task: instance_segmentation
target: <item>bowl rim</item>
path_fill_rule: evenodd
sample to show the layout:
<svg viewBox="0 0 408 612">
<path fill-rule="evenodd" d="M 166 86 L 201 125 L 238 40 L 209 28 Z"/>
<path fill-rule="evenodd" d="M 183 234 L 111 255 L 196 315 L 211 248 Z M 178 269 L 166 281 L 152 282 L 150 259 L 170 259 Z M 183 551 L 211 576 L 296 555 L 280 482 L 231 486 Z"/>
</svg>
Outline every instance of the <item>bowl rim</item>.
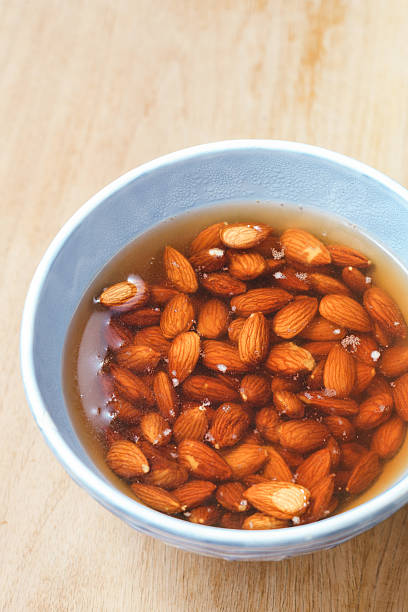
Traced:
<svg viewBox="0 0 408 612">
<path fill-rule="evenodd" d="M 154 535 L 165 532 L 171 537 L 226 549 L 236 548 L 265 550 L 292 549 L 308 542 L 321 542 L 340 541 L 362 531 L 361 524 L 367 529 L 396 511 L 408 501 L 408 475 L 374 498 L 340 514 L 318 522 L 293 528 L 259 531 L 237 530 L 193 524 L 158 512 L 125 495 L 86 466 L 69 447 L 56 428 L 44 402 L 35 376 L 33 334 L 38 302 L 44 281 L 55 258 L 64 244 L 83 219 L 108 197 L 139 177 L 163 167 L 182 161 L 215 153 L 225 153 L 243 150 L 263 150 L 293 152 L 329 161 L 369 177 L 404 200 L 404 204 L 408 209 L 408 190 L 381 172 L 348 156 L 319 147 L 302 143 L 280 140 L 252 139 L 238 139 L 210 143 L 191 147 L 158 157 L 127 172 L 100 190 L 78 209 L 59 231 L 47 249 L 36 270 L 29 287 L 24 306 L 20 336 L 20 357 L 22 376 L 26 395 L 32 414 L 48 445 L 70 476 L 105 507 L 113 508 L 118 515 L 133 519 Z"/>
</svg>

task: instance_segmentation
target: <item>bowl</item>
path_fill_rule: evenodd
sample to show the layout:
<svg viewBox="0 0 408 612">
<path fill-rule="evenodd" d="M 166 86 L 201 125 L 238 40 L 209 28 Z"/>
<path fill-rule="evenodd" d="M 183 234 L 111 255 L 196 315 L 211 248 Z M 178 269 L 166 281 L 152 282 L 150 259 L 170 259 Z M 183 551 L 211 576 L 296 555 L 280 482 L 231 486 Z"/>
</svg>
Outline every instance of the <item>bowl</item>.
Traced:
<svg viewBox="0 0 408 612">
<path fill-rule="evenodd" d="M 335 546 L 368 529 L 388 517 L 408 501 L 408 461 L 382 491 L 355 507 L 319 522 L 293 528 L 257 532 L 225 529 L 194 524 L 162 514 L 139 503 L 115 488 L 89 457 L 72 424 L 62 391 L 62 357 L 67 328 L 82 296 L 94 278 L 112 257 L 138 235 L 161 220 L 194 208 L 234 201 L 248 202 L 248 208 L 256 201 L 288 202 L 300 205 L 311 205 L 332 214 L 339 214 L 365 230 L 395 254 L 404 273 L 408 260 L 406 233 L 408 225 L 408 191 L 376 170 L 345 156 L 309 145 L 280 141 L 256 140 L 239 140 L 197 146 L 162 157 L 127 173 L 97 193 L 64 225 L 49 247 L 37 269 L 27 295 L 21 329 L 21 365 L 26 394 L 34 417 L 47 443 L 71 477 L 100 503 L 135 529 L 186 550 L 232 560 L 277 560 Z"/>
</svg>

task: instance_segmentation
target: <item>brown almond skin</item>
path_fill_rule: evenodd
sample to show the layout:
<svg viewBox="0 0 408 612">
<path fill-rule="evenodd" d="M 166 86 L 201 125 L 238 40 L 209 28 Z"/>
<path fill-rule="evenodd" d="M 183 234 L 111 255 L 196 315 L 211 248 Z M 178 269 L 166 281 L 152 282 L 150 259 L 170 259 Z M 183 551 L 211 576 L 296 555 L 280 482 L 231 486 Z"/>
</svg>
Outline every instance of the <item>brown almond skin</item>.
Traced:
<svg viewBox="0 0 408 612">
<path fill-rule="evenodd" d="M 306 350 L 311 354 L 313 358 L 318 360 L 328 355 L 331 349 L 335 343 L 330 341 L 315 341 L 311 342 L 303 343 L 302 348 Z"/>
<path fill-rule="evenodd" d="M 404 440 L 406 433 L 406 426 L 403 420 L 399 416 L 394 415 L 386 422 L 379 426 L 374 433 L 371 442 L 371 450 L 377 453 L 381 459 L 387 460 L 392 458 L 399 450 Z"/>
<path fill-rule="evenodd" d="M 308 391 L 298 394 L 298 398 L 307 405 L 315 406 L 319 408 L 319 410 L 325 414 L 337 416 L 344 416 L 348 417 L 356 415 L 359 411 L 359 407 L 356 401 L 351 399 L 338 399 L 331 394 L 327 394 L 327 390 L 322 390 L 320 391 Z"/>
<path fill-rule="evenodd" d="M 320 300 L 319 311 L 322 316 L 342 327 L 345 327 L 355 331 L 367 332 L 371 330 L 371 323 L 368 314 L 361 305 L 354 299 L 344 295 L 330 294 L 325 296 Z"/>
<path fill-rule="evenodd" d="M 187 517 L 190 522 L 203 525 L 215 525 L 219 521 L 221 513 L 220 509 L 214 505 L 205 505 L 193 508 Z"/>
<path fill-rule="evenodd" d="M 150 285 L 150 302 L 155 305 L 164 305 L 174 297 L 178 293 L 176 289 L 168 287 L 161 285 Z"/>
<path fill-rule="evenodd" d="M 141 277 L 135 277 L 134 282 L 126 281 L 117 283 L 105 289 L 99 297 L 99 303 L 106 307 L 119 312 L 126 312 L 132 309 L 140 308 L 142 306 L 147 302 L 149 295 L 149 290 L 147 285 Z"/>
<path fill-rule="evenodd" d="M 186 293 L 195 293 L 198 288 L 198 283 L 196 275 L 189 261 L 178 251 L 172 247 L 167 246 L 164 251 L 163 260 L 166 273 L 168 280 L 180 291 Z"/>
<path fill-rule="evenodd" d="M 363 296 L 363 302 L 367 311 L 373 319 L 383 326 L 390 335 L 401 338 L 406 338 L 408 331 L 404 318 L 398 306 L 393 299 L 389 296 L 387 292 L 377 287 L 372 287 L 365 292 Z"/>
<path fill-rule="evenodd" d="M 404 421 L 408 421 L 408 373 L 398 378 L 394 383 L 394 386 L 392 391 L 395 405 L 395 409 L 398 414 Z"/>
<path fill-rule="evenodd" d="M 285 251 L 285 257 L 289 260 L 303 264 L 317 266 L 331 263 L 331 256 L 324 244 L 313 235 L 306 231 L 296 228 L 285 230 L 280 239 Z"/>
<path fill-rule="evenodd" d="M 192 400 L 201 401 L 209 400 L 211 402 L 234 401 L 239 400 L 240 396 L 237 390 L 222 380 L 213 376 L 197 375 L 192 375 L 187 378 L 183 384 L 183 394 L 188 398 Z"/>
<path fill-rule="evenodd" d="M 269 324 L 262 313 L 257 312 L 251 314 L 245 322 L 241 330 L 238 340 L 238 350 L 240 359 L 251 366 L 255 366 L 264 361 L 267 355 L 269 347 Z"/>
<path fill-rule="evenodd" d="M 114 380 L 114 385 L 117 391 L 131 401 L 141 403 L 145 403 L 148 407 L 153 406 L 155 401 L 153 394 L 147 385 L 143 381 L 142 379 L 131 372 L 130 371 L 115 364 L 110 364 L 110 373 Z"/>
<path fill-rule="evenodd" d="M 392 378 L 398 377 L 408 372 L 408 345 L 397 345 L 386 350 L 382 354 L 379 366 L 380 371 L 384 376 Z"/>
<path fill-rule="evenodd" d="M 378 395 L 373 395 L 360 404 L 360 409 L 354 420 L 354 426 L 361 430 L 368 430 L 373 429 L 385 422 L 390 417 L 393 406 L 393 400 L 391 395 L 387 393 L 383 393 Z"/>
<path fill-rule="evenodd" d="M 345 417 L 335 416 L 327 416 L 323 418 L 323 422 L 328 428 L 335 439 L 340 442 L 347 442 L 355 439 L 356 434 L 354 425 Z"/>
<path fill-rule="evenodd" d="M 231 468 L 220 455 L 205 444 L 196 440 L 184 440 L 178 445 L 179 462 L 193 473 L 196 477 L 207 480 L 213 481 L 230 479 L 232 475 Z"/>
<path fill-rule="evenodd" d="M 240 317 L 236 319 L 235 319 L 229 324 L 228 329 L 228 336 L 230 340 L 234 343 L 238 343 L 239 336 L 244 324 L 245 324 L 246 319 L 244 317 Z"/>
<path fill-rule="evenodd" d="M 312 289 L 317 293 L 321 295 L 332 294 L 343 294 L 348 296 L 352 296 L 350 289 L 343 283 L 339 280 L 331 276 L 325 274 L 315 273 L 309 273 L 309 279 Z"/>
<path fill-rule="evenodd" d="M 106 457 L 106 461 L 111 470 L 121 477 L 124 478 L 129 479 L 146 474 L 150 469 L 148 461 L 142 451 L 132 442 L 125 440 L 120 440 L 112 444 Z"/>
<path fill-rule="evenodd" d="M 224 512 L 221 517 L 219 524 L 220 527 L 228 529 L 242 529 L 245 518 L 245 515 L 241 513 Z"/>
<path fill-rule="evenodd" d="M 310 497 L 310 493 L 305 487 L 289 482 L 283 482 L 273 481 L 269 483 L 262 483 L 254 485 L 245 491 L 244 495 L 252 505 L 263 513 L 282 519 L 290 519 L 296 516 L 301 516 L 306 511 Z"/>
<path fill-rule="evenodd" d="M 295 477 L 297 483 L 303 485 L 309 490 L 322 479 L 329 475 L 331 467 L 331 452 L 326 448 L 324 448 L 315 452 L 308 456 L 298 468 Z"/>
<path fill-rule="evenodd" d="M 301 453 L 307 453 L 318 449 L 324 446 L 329 436 L 329 430 L 325 425 L 316 421 L 308 420 L 302 421 L 290 421 L 283 423 L 279 426 L 279 441 L 281 445 L 289 450 Z"/>
<path fill-rule="evenodd" d="M 311 341 L 334 341 L 342 339 L 346 334 L 346 330 L 318 315 L 299 333 L 301 337 Z"/>
<path fill-rule="evenodd" d="M 119 397 L 115 397 L 108 404 L 110 413 L 114 416 L 115 419 L 119 421 L 128 425 L 134 425 L 138 423 L 140 419 L 143 414 L 142 410 L 136 407 L 130 402 L 124 399 Z"/>
<path fill-rule="evenodd" d="M 375 339 L 371 335 L 363 334 L 350 334 L 342 339 L 341 343 L 344 348 L 358 360 L 368 365 L 372 365 L 376 366 L 380 357 L 379 347 Z"/>
<path fill-rule="evenodd" d="M 303 403 L 299 400 L 295 394 L 289 391 L 279 390 L 274 392 L 273 397 L 274 404 L 276 408 L 279 415 L 284 415 L 292 419 L 296 419 L 303 418 L 304 414 L 304 407 Z"/>
<path fill-rule="evenodd" d="M 152 326 L 150 327 L 146 327 L 136 332 L 133 341 L 134 345 L 148 346 L 158 353 L 163 357 L 167 357 L 170 346 L 170 342 L 165 338 L 159 326 Z"/>
<path fill-rule="evenodd" d="M 342 347 L 340 344 L 337 344 L 330 350 L 325 363 L 323 375 L 324 388 L 336 391 L 336 397 L 343 398 L 348 397 L 354 388 L 356 376 L 355 361 Z"/>
<path fill-rule="evenodd" d="M 277 413 L 273 406 L 266 406 L 257 411 L 255 419 L 257 429 L 264 439 L 271 442 L 278 442 L 279 440 L 278 426 L 280 421 Z"/>
<path fill-rule="evenodd" d="M 219 485 L 216 492 L 216 498 L 219 504 L 232 512 L 244 512 L 248 510 L 248 501 L 242 496 L 246 488 L 242 483 L 232 481 L 230 482 Z"/>
<path fill-rule="evenodd" d="M 237 315 L 246 317 L 255 312 L 260 312 L 264 314 L 275 312 L 292 300 L 293 296 L 283 289 L 273 288 L 262 288 L 260 289 L 254 289 L 236 296 L 231 299 L 231 308 Z"/>
<path fill-rule="evenodd" d="M 359 394 L 366 390 L 369 385 L 375 376 L 376 375 L 376 371 L 374 367 L 371 367 L 360 361 L 356 361 L 355 368 L 356 366 L 356 378 L 355 385 L 353 391 L 355 394 Z"/>
<path fill-rule="evenodd" d="M 153 326 L 157 325 L 160 321 L 162 313 L 159 307 L 148 307 L 144 308 L 141 308 L 138 310 L 128 312 L 122 315 L 120 315 L 119 319 L 123 324 L 139 328 Z"/>
<path fill-rule="evenodd" d="M 149 346 L 136 345 L 132 344 L 123 347 L 116 351 L 115 356 L 116 360 L 120 366 L 127 368 L 138 373 L 148 372 L 155 369 L 161 357 L 160 353 L 159 353 Z"/>
<path fill-rule="evenodd" d="M 330 253 L 332 261 L 335 265 L 343 267 L 346 266 L 353 266 L 357 268 L 367 268 L 372 262 L 364 255 L 357 250 L 343 245 L 328 245 L 328 249 Z"/>
<path fill-rule="evenodd" d="M 260 512 L 256 512 L 246 518 L 242 524 L 242 529 L 249 530 L 254 530 L 277 529 L 284 528 L 289 526 L 289 520 L 279 519 Z"/>
<path fill-rule="evenodd" d="M 265 259 L 259 253 L 253 252 L 242 253 L 234 252 L 230 252 L 228 256 L 229 262 L 229 273 L 233 276 L 244 281 L 252 280 L 260 276 L 266 271 L 267 265 Z"/>
<path fill-rule="evenodd" d="M 257 374 L 247 374 L 242 379 L 239 391 L 242 399 L 247 405 L 256 405 L 259 407 L 265 404 L 270 400 L 271 396 L 270 381 L 265 376 Z"/>
<path fill-rule="evenodd" d="M 172 431 L 165 419 L 161 415 L 156 412 L 151 412 L 146 414 L 141 418 L 140 425 L 142 433 L 145 439 L 155 446 L 162 446 L 167 444 L 171 437 Z"/>
<path fill-rule="evenodd" d="M 216 486 L 213 482 L 201 480 L 192 480 L 178 487 L 171 493 L 179 500 L 180 504 L 188 510 L 199 506 L 208 501 L 216 490 Z"/>
<path fill-rule="evenodd" d="M 189 261 L 194 269 L 203 272 L 213 272 L 221 270 L 227 262 L 227 259 L 225 249 L 218 247 L 209 248 L 203 249 L 191 256 Z"/>
<path fill-rule="evenodd" d="M 299 334 L 313 319 L 318 309 L 318 302 L 316 298 L 302 296 L 285 306 L 274 316 L 272 326 L 276 335 L 285 339 L 290 339 Z"/>
<path fill-rule="evenodd" d="M 353 470 L 348 480 L 346 487 L 346 491 L 351 494 L 357 494 L 362 492 L 368 488 L 381 473 L 382 469 L 377 453 L 373 451 L 369 451 L 362 457 Z"/>
<path fill-rule="evenodd" d="M 128 328 L 123 325 L 115 318 L 111 318 L 108 324 L 104 329 L 105 337 L 107 344 L 112 350 L 116 350 L 132 342 L 132 332 Z"/>
<path fill-rule="evenodd" d="M 168 364 L 169 376 L 171 377 L 173 384 L 181 384 L 193 371 L 196 365 L 200 355 L 200 339 L 197 333 L 193 332 L 186 332 L 178 335 L 173 341 L 170 348 L 168 356 Z"/>
<path fill-rule="evenodd" d="M 171 339 L 181 333 L 189 330 L 193 324 L 194 318 L 194 309 L 191 300 L 187 295 L 180 293 L 171 299 L 166 305 L 160 320 L 160 328 L 163 334 L 166 338 Z"/>
<path fill-rule="evenodd" d="M 170 422 L 174 421 L 178 413 L 178 407 L 179 401 L 173 385 L 168 375 L 164 372 L 157 372 L 154 377 L 153 382 L 153 391 L 160 414 L 167 420 Z"/>
<path fill-rule="evenodd" d="M 223 244 L 228 247 L 234 249 L 249 249 L 259 244 L 268 237 L 271 231 L 271 228 L 263 224 L 256 224 L 258 225 L 237 223 L 226 225 L 220 229 L 220 238 Z"/>
<path fill-rule="evenodd" d="M 173 461 L 163 461 L 160 465 L 154 466 L 147 475 L 143 479 L 144 483 L 149 485 L 158 486 L 164 489 L 169 490 L 175 489 L 175 488 L 184 484 L 188 480 L 189 474 L 186 468 Z"/>
<path fill-rule="evenodd" d="M 192 242 L 190 246 L 190 252 L 192 255 L 204 249 L 215 248 L 223 246 L 220 237 L 220 229 L 226 225 L 226 222 L 219 222 L 203 229 L 196 237 Z"/>
<path fill-rule="evenodd" d="M 180 443 L 181 441 L 186 439 L 202 441 L 208 429 L 208 421 L 206 411 L 200 407 L 199 407 L 186 410 L 181 413 L 176 420 L 173 427 L 173 431 L 174 437 L 177 443 Z"/>
<path fill-rule="evenodd" d="M 263 476 L 270 480 L 285 481 L 289 482 L 293 480 L 293 475 L 291 470 L 287 463 L 280 453 L 272 447 L 268 446 L 267 448 L 268 458 L 266 463 L 263 469 Z"/>
<path fill-rule="evenodd" d="M 241 480 L 247 476 L 254 474 L 263 466 L 267 459 L 267 453 L 264 447 L 252 443 L 250 444 L 244 444 L 244 443 L 237 446 L 225 453 L 224 458 L 231 470 L 233 479 Z"/>
<path fill-rule="evenodd" d="M 197 330 L 200 336 L 211 339 L 215 339 L 225 334 L 227 330 L 229 317 L 229 311 L 225 303 L 218 299 L 214 298 L 209 300 L 202 305 L 199 312 Z"/>
<path fill-rule="evenodd" d="M 362 456 L 368 452 L 368 449 L 357 442 L 349 442 L 341 445 L 341 466 L 346 470 L 352 470 L 357 464 L 360 460 Z"/>
<path fill-rule="evenodd" d="M 316 521 L 330 514 L 330 506 L 334 490 L 334 479 L 335 475 L 331 474 L 318 481 L 310 490 L 311 498 L 310 505 L 308 509 L 306 517 L 308 522 Z"/>
<path fill-rule="evenodd" d="M 310 289 L 310 282 L 308 276 L 309 276 L 308 272 L 300 271 L 293 267 L 289 266 L 284 266 L 282 269 L 273 274 L 276 284 L 282 289 L 292 293 L 307 293 Z"/>
<path fill-rule="evenodd" d="M 232 446 L 239 442 L 248 428 L 250 423 L 250 419 L 248 413 L 244 410 L 240 404 L 228 403 L 223 403 L 216 411 L 215 416 L 208 434 L 208 439 L 217 449 Z"/>
<path fill-rule="evenodd" d="M 209 274 L 205 274 L 201 276 L 200 281 L 204 288 L 215 296 L 228 297 L 235 296 L 245 292 L 246 290 L 246 284 L 242 281 L 235 278 L 226 272 L 217 272 Z"/>
<path fill-rule="evenodd" d="M 237 349 L 233 346 L 224 342 L 213 340 L 207 340 L 202 342 L 202 363 L 211 370 L 223 373 L 239 373 L 248 371 L 248 365 L 241 360 Z"/>
<path fill-rule="evenodd" d="M 348 266 L 343 268 L 342 273 L 342 279 L 345 284 L 356 294 L 360 296 L 371 286 L 371 279 L 369 276 L 365 276 L 358 268 L 352 266 Z"/>
<path fill-rule="evenodd" d="M 309 375 L 306 382 L 308 388 L 312 390 L 317 390 L 322 389 L 324 385 L 323 378 L 325 362 L 325 359 L 321 359 L 321 360 L 317 362 L 315 367 Z"/>
<path fill-rule="evenodd" d="M 341 452 L 340 447 L 338 443 L 333 436 L 330 436 L 327 443 L 325 448 L 330 451 L 332 469 L 337 469 L 338 466 L 340 462 L 341 456 Z"/>
<path fill-rule="evenodd" d="M 138 483 L 133 483 L 131 487 L 134 493 L 141 502 L 160 512 L 168 514 L 175 514 L 181 512 L 183 508 L 177 498 L 171 493 L 160 487 Z"/>
<path fill-rule="evenodd" d="M 292 342 L 287 342 L 274 345 L 267 358 L 265 365 L 266 368 L 273 373 L 280 374 L 286 376 L 297 374 L 299 372 L 312 371 L 315 366 L 315 362 L 310 352 Z"/>
</svg>

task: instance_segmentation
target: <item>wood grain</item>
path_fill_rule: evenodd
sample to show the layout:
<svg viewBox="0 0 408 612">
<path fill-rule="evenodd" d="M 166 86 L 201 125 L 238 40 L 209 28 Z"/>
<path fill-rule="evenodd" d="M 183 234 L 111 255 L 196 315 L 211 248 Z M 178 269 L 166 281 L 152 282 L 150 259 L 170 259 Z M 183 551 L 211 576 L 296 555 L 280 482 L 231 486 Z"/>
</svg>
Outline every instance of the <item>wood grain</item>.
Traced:
<svg viewBox="0 0 408 612">
<path fill-rule="evenodd" d="M 0 172 L 2 239 L 0 243 L 2 307 L 0 326 L 3 356 L 0 443 L 0 604 L 3 610 L 53 611 L 57 610 L 252 611 L 408 611 L 408 528 L 408 509 L 403 509 L 375 529 L 335 549 L 279 563 L 230 563 L 187 554 L 132 531 L 102 508 L 72 482 L 46 447 L 29 413 L 19 376 L 18 337 L 21 311 L 28 284 L 41 255 L 58 229 L 91 194 L 125 171 L 156 156 L 197 143 L 240 137 L 279 138 L 313 143 L 357 157 L 407 184 L 408 98 L 408 4 L 403 0 L 204 0 L 162 0 L 158 3 L 145 0 L 16 0 L 0 2 L 0 126 L 2 141 Z"/>
</svg>

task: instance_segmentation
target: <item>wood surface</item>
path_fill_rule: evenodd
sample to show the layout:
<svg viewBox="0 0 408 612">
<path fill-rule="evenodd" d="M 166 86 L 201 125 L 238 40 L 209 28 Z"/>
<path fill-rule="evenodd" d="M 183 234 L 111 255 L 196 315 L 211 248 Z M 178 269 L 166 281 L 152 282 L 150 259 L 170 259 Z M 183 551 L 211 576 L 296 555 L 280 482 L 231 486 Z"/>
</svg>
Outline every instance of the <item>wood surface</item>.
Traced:
<svg viewBox="0 0 408 612">
<path fill-rule="evenodd" d="M 2 402 L 0 412 L 0 604 L 2 610 L 67 611 L 266 611 L 408 611 L 408 507 L 376 528 L 335 549 L 277 563 L 232 563 L 184 553 L 133 531 L 73 483 L 47 447 L 28 410 L 19 373 L 18 336 L 23 302 L 29 281 L 45 249 L 61 225 L 97 190 L 124 172 L 159 155 L 194 144 L 233 138 L 276 138 L 308 142 L 354 156 L 408 185 L 408 3 L 404 0 L 12 0 L 0 0 L 0 89 L 1 291 Z"/>
</svg>

